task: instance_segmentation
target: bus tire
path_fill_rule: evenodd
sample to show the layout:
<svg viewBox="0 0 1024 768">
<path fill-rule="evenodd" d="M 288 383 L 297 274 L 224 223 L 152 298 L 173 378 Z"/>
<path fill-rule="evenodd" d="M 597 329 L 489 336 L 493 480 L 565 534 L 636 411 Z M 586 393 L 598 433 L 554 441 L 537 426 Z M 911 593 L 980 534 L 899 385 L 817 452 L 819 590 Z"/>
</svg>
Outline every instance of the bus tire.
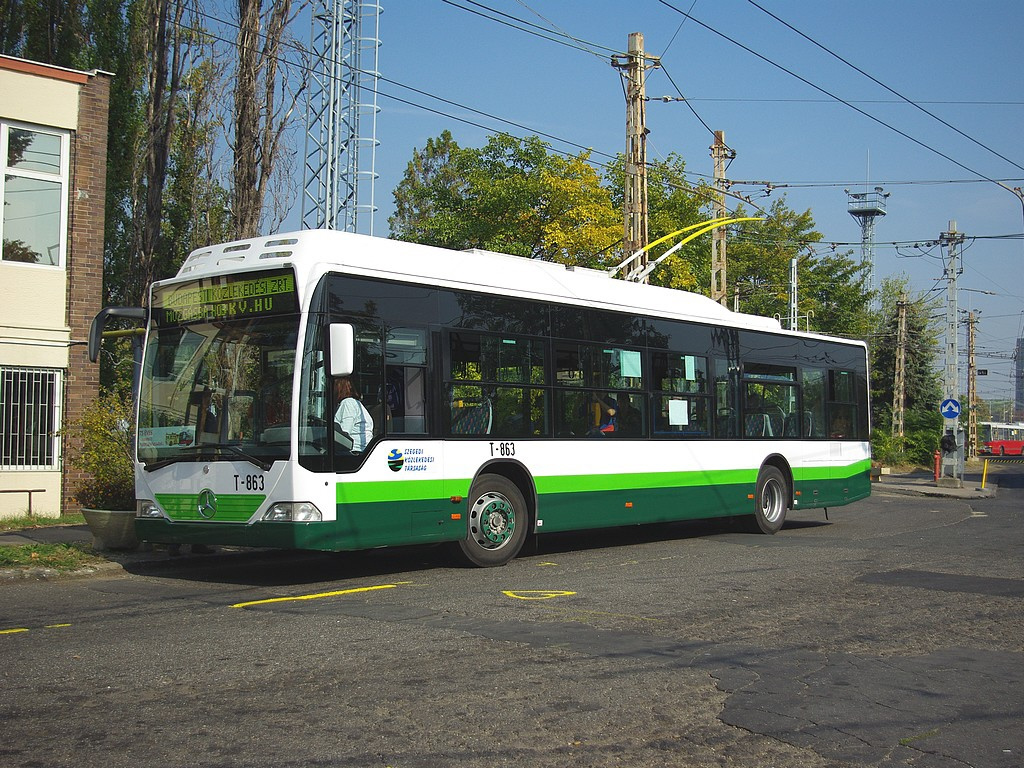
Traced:
<svg viewBox="0 0 1024 768">
<path fill-rule="evenodd" d="M 486 474 L 479 477 L 472 485 L 468 499 L 468 536 L 458 543 L 462 556 L 471 564 L 483 567 L 503 566 L 517 556 L 526 539 L 529 525 L 529 513 L 525 499 L 516 484 L 501 475 Z"/>
<path fill-rule="evenodd" d="M 777 533 L 783 526 L 789 504 L 788 499 L 788 483 L 780 470 L 773 466 L 763 466 L 759 474 L 756 489 L 753 522 L 756 527 L 755 531 L 771 535 Z"/>
</svg>

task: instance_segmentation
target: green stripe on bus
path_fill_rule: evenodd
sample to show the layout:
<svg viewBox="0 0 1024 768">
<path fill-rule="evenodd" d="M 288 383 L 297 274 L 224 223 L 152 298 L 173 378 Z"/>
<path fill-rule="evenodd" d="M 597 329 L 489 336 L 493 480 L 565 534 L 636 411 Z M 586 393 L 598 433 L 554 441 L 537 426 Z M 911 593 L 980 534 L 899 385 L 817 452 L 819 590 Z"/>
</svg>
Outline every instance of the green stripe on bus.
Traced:
<svg viewBox="0 0 1024 768">
<path fill-rule="evenodd" d="M 446 498 L 452 495 L 446 490 L 456 486 L 468 488 L 469 480 L 453 480 L 449 479 L 433 480 L 403 480 L 392 481 L 342 482 L 337 483 L 336 501 L 340 504 L 349 504 L 373 502 L 394 502 Z"/>
<path fill-rule="evenodd" d="M 702 470 L 682 472 L 612 473 L 588 475 L 542 476 L 535 478 L 537 492 L 542 495 L 581 492 L 630 490 L 640 490 L 704 486 L 726 484 L 755 483 L 757 474 L 756 470 L 741 469 L 739 470 Z"/>
<path fill-rule="evenodd" d="M 676 471 L 667 472 L 616 473 L 542 476 L 534 476 L 537 493 L 541 495 L 588 492 L 685 488 L 724 485 L 753 485 L 757 481 L 758 469 L 747 469 Z M 336 501 L 340 504 L 354 504 L 411 501 L 433 499 L 446 499 L 454 495 L 466 495 L 471 481 L 467 478 L 454 479 L 339 482 L 336 487 Z M 793 473 L 795 482 L 808 482 L 851 478 L 870 469 L 870 460 L 865 460 L 843 467 L 826 466 L 820 467 L 794 468 Z"/>
<path fill-rule="evenodd" d="M 266 499 L 266 495 L 234 494 L 219 494 L 216 498 L 216 513 L 208 518 L 199 514 L 199 501 L 198 494 L 156 494 L 156 501 L 172 520 L 194 520 L 198 521 L 209 520 L 213 522 L 237 522 L 249 520 Z"/>
</svg>

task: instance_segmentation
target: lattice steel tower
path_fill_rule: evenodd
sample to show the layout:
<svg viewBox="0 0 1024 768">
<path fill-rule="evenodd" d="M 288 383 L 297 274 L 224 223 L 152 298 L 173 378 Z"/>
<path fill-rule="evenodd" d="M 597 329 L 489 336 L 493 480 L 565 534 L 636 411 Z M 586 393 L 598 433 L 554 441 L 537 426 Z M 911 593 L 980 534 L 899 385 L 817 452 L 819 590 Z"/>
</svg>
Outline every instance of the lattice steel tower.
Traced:
<svg viewBox="0 0 1024 768">
<path fill-rule="evenodd" d="M 377 98 L 379 35 L 381 4 L 372 0 L 313 0 L 311 40 L 312 72 L 308 89 L 302 222 L 303 228 L 325 228 L 373 234 L 375 169 Z"/>
<path fill-rule="evenodd" d="M 868 265 L 868 289 L 874 291 L 874 229 L 875 219 L 886 215 L 886 199 L 890 193 L 885 193 L 882 187 L 875 187 L 873 192 L 852 193 L 848 190 L 845 190 L 849 197 L 848 211 L 860 224 L 862 236 L 861 243 L 862 265 Z"/>
</svg>

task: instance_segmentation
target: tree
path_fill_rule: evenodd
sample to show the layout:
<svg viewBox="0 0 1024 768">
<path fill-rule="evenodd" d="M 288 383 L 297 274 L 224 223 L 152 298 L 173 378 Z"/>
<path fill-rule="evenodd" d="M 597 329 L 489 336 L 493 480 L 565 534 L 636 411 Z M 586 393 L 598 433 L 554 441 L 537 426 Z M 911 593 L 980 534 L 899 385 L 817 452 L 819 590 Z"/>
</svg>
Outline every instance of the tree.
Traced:
<svg viewBox="0 0 1024 768">
<path fill-rule="evenodd" d="M 478 248 L 584 266 L 603 266 L 612 259 L 607 253 L 621 237 L 621 231 L 607 191 L 589 161 L 589 153 L 566 157 L 550 152 L 548 145 L 536 137 L 520 139 L 503 134 L 493 135 L 482 149 L 461 148 L 447 131 L 436 139 L 429 139 L 423 150 L 415 150 L 404 176 L 395 191 L 396 211 L 389 221 L 393 238 L 457 249 Z"/>
<path fill-rule="evenodd" d="M 438 138 L 428 138 L 423 150 L 415 149 L 402 180 L 394 191 L 395 213 L 388 219 L 392 235 L 397 239 L 456 249 L 465 247 L 462 204 L 469 194 L 468 182 L 463 173 L 462 150 L 446 129 Z"/>
<path fill-rule="evenodd" d="M 691 186 L 685 175 L 685 160 L 673 152 L 666 159 L 648 163 L 648 239 L 653 242 L 682 228 L 710 219 L 710 214 L 707 209 L 709 198 L 705 188 Z M 650 283 L 682 290 L 706 293 L 710 282 L 710 237 L 704 234 L 687 244 L 660 264 L 650 276 Z M 622 211 L 625 182 L 625 158 L 620 154 L 606 169 L 604 181 L 616 210 L 621 241 L 623 215 Z M 675 244 L 671 240 L 650 253 L 650 258 L 655 259 Z M 622 253 L 622 259 L 629 255 Z"/>
<path fill-rule="evenodd" d="M 89 45 L 87 0 L 0 0 L 0 52 L 63 67 L 81 67 Z"/>
<path fill-rule="evenodd" d="M 941 398 L 940 378 L 936 375 L 939 346 L 937 321 L 933 319 L 938 309 L 937 301 L 921 294 L 906 303 L 906 324 L 907 342 L 905 359 L 904 438 L 900 440 L 891 437 L 892 411 L 898 332 L 898 303 L 901 295 L 910 296 L 909 279 L 904 277 L 883 279 L 880 289 L 880 307 L 876 315 L 876 329 L 870 340 L 872 378 L 871 383 L 873 435 L 872 440 L 875 457 L 886 462 L 928 464 L 941 436 L 942 420 L 937 408 Z"/>
<path fill-rule="evenodd" d="M 262 0 L 238 0 L 239 18 L 237 37 L 237 67 L 235 73 L 234 107 L 232 223 L 235 237 L 241 238 L 257 236 L 261 226 L 268 189 L 283 152 L 282 135 L 303 86 L 299 87 L 291 96 L 289 106 L 283 107 L 279 100 L 289 99 L 287 83 L 283 80 L 284 70 L 279 68 L 284 33 L 293 19 L 291 0 L 273 0 L 265 12 Z"/>
<path fill-rule="evenodd" d="M 822 240 L 822 235 L 814 229 L 814 222 L 809 210 L 799 213 L 789 208 L 783 198 L 773 202 L 764 221 L 742 222 L 731 227 L 728 249 L 728 277 L 730 285 L 740 287 L 740 311 L 756 314 L 788 318 L 790 298 L 790 262 L 797 257 L 798 287 L 798 315 L 809 318 L 811 328 L 820 332 L 862 339 L 868 329 L 868 312 L 870 296 L 865 289 L 866 269 L 852 260 L 849 253 L 817 252 L 811 247 Z M 746 215 L 741 205 L 737 210 L 737 217 Z"/>
</svg>

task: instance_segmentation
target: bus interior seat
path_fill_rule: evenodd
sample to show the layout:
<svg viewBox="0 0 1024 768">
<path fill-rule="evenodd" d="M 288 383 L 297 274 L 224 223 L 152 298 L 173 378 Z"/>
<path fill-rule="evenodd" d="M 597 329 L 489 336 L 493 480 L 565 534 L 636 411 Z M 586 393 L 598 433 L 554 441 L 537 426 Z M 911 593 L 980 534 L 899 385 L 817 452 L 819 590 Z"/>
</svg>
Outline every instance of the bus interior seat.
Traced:
<svg viewBox="0 0 1024 768">
<path fill-rule="evenodd" d="M 764 437 L 772 435 L 771 425 L 768 414 L 763 412 L 748 413 L 745 419 L 745 435 L 749 437 Z"/>
<path fill-rule="evenodd" d="M 459 407 L 453 403 L 452 410 L 452 434 L 459 435 L 483 435 L 490 434 L 493 415 L 490 400 L 483 400 L 479 404 L 467 407 Z"/>
</svg>

